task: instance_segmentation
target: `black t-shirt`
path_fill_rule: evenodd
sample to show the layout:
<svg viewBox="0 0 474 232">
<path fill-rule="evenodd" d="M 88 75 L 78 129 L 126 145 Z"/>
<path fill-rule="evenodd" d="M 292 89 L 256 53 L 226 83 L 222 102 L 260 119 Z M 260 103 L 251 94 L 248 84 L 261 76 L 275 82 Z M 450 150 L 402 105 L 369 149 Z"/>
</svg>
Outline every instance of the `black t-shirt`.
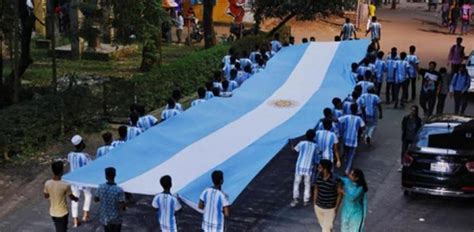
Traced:
<svg viewBox="0 0 474 232">
<path fill-rule="evenodd" d="M 331 209 L 336 207 L 336 205 L 338 194 L 337 190 L 338 186 L 338 184 L 336 180 L 332 175 L 326 180 L 325 181 L 322 174 L 318 176 L 316 182 L 317 192 L 316 205 L 321 208 L 326 209 Z"/>
</svg>

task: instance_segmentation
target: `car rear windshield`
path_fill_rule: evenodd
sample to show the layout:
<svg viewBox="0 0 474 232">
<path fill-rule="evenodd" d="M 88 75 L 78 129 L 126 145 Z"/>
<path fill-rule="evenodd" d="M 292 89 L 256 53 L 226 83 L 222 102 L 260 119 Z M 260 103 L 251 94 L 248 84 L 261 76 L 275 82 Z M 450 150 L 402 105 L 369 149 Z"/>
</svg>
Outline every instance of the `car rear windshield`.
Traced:
<svg viewBox="0 0 474 232">
<path fill-rule="evenodd" d="M 450 133 L 453 131 L 454 127 L 438 127 L 430 126 L 428 127 L 423 127 L 419 133 L 418 138 L 417 146 L 420 147 L 427 147 L 428 145 L 428 141 L 429 135 L 437 134 Z"/>
</svg>

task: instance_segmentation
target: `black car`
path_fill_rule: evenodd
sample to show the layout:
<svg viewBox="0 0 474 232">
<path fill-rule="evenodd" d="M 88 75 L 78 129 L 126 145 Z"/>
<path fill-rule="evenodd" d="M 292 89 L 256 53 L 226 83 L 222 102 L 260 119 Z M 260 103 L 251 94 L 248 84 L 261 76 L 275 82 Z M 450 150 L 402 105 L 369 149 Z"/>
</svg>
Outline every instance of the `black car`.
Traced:
<svg viewBox="0 0 474 232">
<path fill-rule="evenodd" d="M 403 157 L 402 180 L 402 185 L 405 195 L 409 195 L 413 193 L 421 193 L 433 195 L 463 197 L 474 197 L 474 118 L 457 116 L 444 115 L 433 117 L 428 119 L 419 131 L 416 140 Z"/>
</svg>

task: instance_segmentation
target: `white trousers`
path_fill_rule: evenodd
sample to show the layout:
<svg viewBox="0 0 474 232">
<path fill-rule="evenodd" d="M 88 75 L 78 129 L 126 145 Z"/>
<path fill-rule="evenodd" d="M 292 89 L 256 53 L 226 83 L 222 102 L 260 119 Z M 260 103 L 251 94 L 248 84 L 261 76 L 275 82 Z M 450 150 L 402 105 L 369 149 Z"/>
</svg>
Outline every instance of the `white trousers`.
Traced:
<svg viewBox="0 0 474 232">
<path fill-rule="evenodd" d="M 329 209 L 325 209 L 321 208 L 316 205 L 314 207 L 316 216 L 319 223 L 323 232 L 331 232 L 333 227 L 333 223 L 336 215 L 335 214 L 335 208 Z"/>
<path fill-rule="evenodd" d="M 88 211 L 90 210 L 91 200 L 92 200 L 92 196 L 90 188 L 83 188 L 76 186 L 71 186 L 72 193 L 75 197 L 80 198 L 82 191 L 84 194 L 84 202 L 83 209 L 84 211 Z M 78 214 L 79 202 L 73 201 L 71 203 L 72 213 L 71 211 L 73 219 L 78 217 Z"/>
<path fill-rule="evenodd" d="M 304 177 L 304 197 L 303 195 L 304 202 L 309 202 L 310 198 L 310 185 L 311 175 L 301 175 L 295 174 L 295 177 L 293 189 L 293 197 L 294 199 L 298 199 L 300 196 L 299 187 L 302 180 Z"/>
</svg>

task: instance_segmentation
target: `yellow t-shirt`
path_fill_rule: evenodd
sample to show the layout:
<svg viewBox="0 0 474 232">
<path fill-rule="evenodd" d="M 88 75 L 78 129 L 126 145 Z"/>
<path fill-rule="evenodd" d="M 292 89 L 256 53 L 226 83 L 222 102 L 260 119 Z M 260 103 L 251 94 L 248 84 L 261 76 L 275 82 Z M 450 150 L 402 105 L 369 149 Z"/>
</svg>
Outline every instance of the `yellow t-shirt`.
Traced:
<svg viewBox="0 0 474 232">
<path fill-rule="evenodd" d="M 68 214 L 67 199 L 65 198 L 72 193 L 70 185 L 60 180 L 48 180 L 44 186 L 44 193 L 49 194 L 50 206 L 50 215 L 53 217 L 62 217 Z"/>
<path fill-rule="evenodd" d="M 376 6 L 372 4 L 370 4 L 368 8 L 369 8 L 369 17 L 373 17 L 376 16 Z"/>
</svg>

